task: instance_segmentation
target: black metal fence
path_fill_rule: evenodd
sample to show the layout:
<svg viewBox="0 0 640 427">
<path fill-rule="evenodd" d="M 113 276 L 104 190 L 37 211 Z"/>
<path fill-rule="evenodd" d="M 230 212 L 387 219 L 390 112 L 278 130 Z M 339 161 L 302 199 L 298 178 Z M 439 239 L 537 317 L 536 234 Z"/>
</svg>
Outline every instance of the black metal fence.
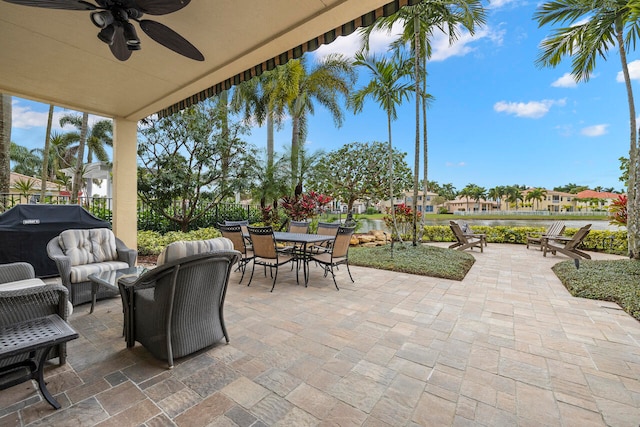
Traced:
<svg viewBox="0 0 640 427">
<path fill-rule="evenodd" d="M 240 220 L 247 219 L 253 223 L 261 221 L 261 212 L 258 205 L 246 205 L 231 203 L 220 203 L 208 208 L 203 208 L 209 204 L 203 201 L 201 209 L 194 209 L 198 218 L 189 224 L 189 230 L 214 226 L 227 220 Z M 137 216 L 138 230 L 156 231 L 163 233 L 180 230 L 180 225 L 153 209 L 150 205 L 138 200 L 137 209 Z M 97 217 L 108 222 L 112 222 L 112 199 L 103 197 L 79 197 L 78 204 Z M 0 194 L 0 214 L 14 206 L 21 203 L 40 203 L 39 197 L 35 195 L 23 196 L 16 194 Z M 42 203 L 47 204 L 72 204 L 69 196 L 47 196 Z M 179 205 L 176 205 L 172 212 L 179 212 Z"/>
</svg>

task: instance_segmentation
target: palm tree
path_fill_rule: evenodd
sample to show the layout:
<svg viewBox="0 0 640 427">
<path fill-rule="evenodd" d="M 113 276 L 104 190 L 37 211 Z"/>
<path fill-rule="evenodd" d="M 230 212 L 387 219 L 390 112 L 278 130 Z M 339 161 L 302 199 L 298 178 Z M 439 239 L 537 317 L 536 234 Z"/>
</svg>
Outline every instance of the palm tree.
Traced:
<svg viewBox="0 0 640 427">
<path fill-rule="evenodd" d="M 350 99 L 355 113 L 361 112 L 366 98 L 372 97 L 387 114 L 388 142 L 389 159 L 388 157 L 390 204 L 394 230 L 397 236 L 401 239 L 397 228 L 394 203 L 393 172 L 393 149 L 391 124 L 397 117 L 396 107 L 409 97 L 411 90 L 411 85 L 402 81 L 411 71 L 411 62 L 400 54 L 391 59 L 383 58 L 378 59 L 374 56 L 366 56 L 360 51 L 355 57 L 354 65 L 367 69 L 371 75 L 371 79 L 367 85 L 354 93 Z M 392 239 L 391 250 L 393 251 L 393 239 Z"/>
<path fill-rule="evenodd" d="M 413 199 L 413 245 L 416 246 L 417 230 L 417 201 L 420 148 L 420 109 L 422 109 L 423 123 L 423 138 L 424 142 L 423 151 L 423 188 L 424 194 L 422 208 L 423 214 L 426 206 L 426 195 L 428 191 L 428 147 L 427 124 L 427 101 L 432 98 L 426 93 L 427 83 L 427 61 L 431 54 L 431 48 L 430 39 L 437 28 L 448 36 L 450 46 L 458 39 L 461 27 L 466 28 L 472 36 L 477 25 L 483 25 L 486 21 L 486 14 L 480 0 L 434 0 L 426 2 L 420 2 L 413 6 L 406 6 L 400 9 L 395 14 L 380 19 L 373 25 L 364 29 L 365 46 L 367 50 L 370 35 L 374 29 L 386 29 L 389 33 L 396 22 L 403 22 L 403 32 L 397 41 L 391 46 L 395 49 L 403 49 L 408 42 L 413 53 L 414 79 L 416 97 L 415 116 L 414 190 Z M 424 226 L 424 214 L 422 218 Z"/>
<path fill-rule="evenodd" d="M 246 122 L 250 123 L 254 122 L 261 126 L 266 123 L 267 138 L 266 145 L 266 167 L 260 169 L 267 175 L 260 178 L 260 197 L 262 208 L 272 203 L 277 207 L 277 200 L 289 191 L 281 192 L 282 188 L 279 184 L 282 177 L 272 176 L 282 168 L 281 164 L 275 165 L 274 136 L 274 128 L 280 128 L 285 118 L 287 106 L 292 102 L 296 95 L 300 77 L 303 72 L 302 67 L 299 61 L 290 61 L 285 64 L 277 67 L 235 87 L 230 105 L 233 112 L 242 114 Z M 265 188 L 269 184 L 273 188 Z"/>
<path fill-rule="evenodd" d="M 13 171 L 28 176 L 35 176 L 39 173 L 41 166 L 41 159 L 36 150 L 29 150 L 28 148 L 19 145 L 12 142 L 10 146 L 10 160 L 14 162 Z"/>
<path fill-rule="evenodd" d="M 486 194 L 487 192 L 485 188 L 477 185 L 474 185 L 471 190 L 471 198 L 475 201 L 478 206 L 478 210 L 482 210 L 480 208 L 479 201 L 486 198 Z"/>
<path fill-rule="evenodd" d="M 515 204 L 515 206 L 516 212 L 518 209 L 518 200 L 522 201 L 523 199 L 522 193 L 520 189 L 516 186 L 507 186 L 505 189 L 506 200 L 510 205 L 511 203 Z"/>
<path fill-rule="evenodd" d="M 459 192 L 459 196 L 463 196 L 466 197 L 467 208 L 467 212 L 469 212 L 469 201 L 474 200 L 479 204 L 479 200 L 486 197 L 486 189 L 475 184 L 469 183 Z"/>
<path fill-rule="evenodd" d="M 327 109 L 331 114 L 337 127 L 341 126 L 343 119 L 342 109 L 339 103 L 339 96 L 348 97 L 356 76 L 351 63 L 341 55 L 327 55 L 312 69 L 308 72 L 304 58 L 298 60 L 288 61 L 293 64 L 297 61 L 301 66 L 298 84 L 294 97 L 289 103 L 287 108 L 292 121 L 291 166 L 291 182 L 293 191 L 303 183 L 298 181 L 299 167 L 299 149 L 305 142 L 307 130 L 307 116 L 314 113 L 314 100 Z"/>
<path fill-rule="evenodd" d="M 12 111 L 11 96 L 0 92 L 0 193 L 9 194 L 10 186 L 10 158 L 11 138 L 12 116 Z"/>
<path fill-rule="evenodd" d="M 535 200 L 536 202 L 536 210 L 538 210 L 539 204 L 546 196 L 547 192 L 545 189 L 540 188 L 537 188 L 530 190 L 527 194 L 525 198 L 528 201 Z"/>
<path fill-rule="evenodd" d="M 506 195 L 504 186 L 497 186 L 495 187 L 490 189 L 487 194 L 488 197 L 497 202 L 498 206 L 498 210 L 500 210 L 501 206 L 502 197 Z"/>
<path fill-rule="evenodd" d="M 53 119 L 54 105 L 50 104 L 49 108 L 47 125 L 45 137 L 45 142 L 42 157 L 41 184 L 40 200 L 43 201 L 45 200 L 48 169 L 49 163 L 49 159 L 50 143 L 52 123 Z"/>
<path fill-rule="evenodd" d="M 111 120 L 99 120 L 90 127 L 88 125 L 88 113 L 83 113 L 82 116 L 76 115 L 64 115 L 60 120 L 60 125 L 63 126 L 70 124 L 76 127 L 79 132 L 72 132 L 66 137 L 78 145 L 69 147 L 69 150 L 75 151 L 76 157 L 74 178 L 72 186 L 72 199 L 77 201 L 77 195 L 82 185 L 82 172 L 84 165 L 84 151 L 86 146 L 87 152 L 87 163 L 92 163 L 94 154 L 97 159 L 103 162 L 109 162 L 109 157 L 104 146 L 113 146 L 113 140 L 112 134 L 113 130 L 113 125 Z M 75 193 L 75 200 L 73 197 Z"/>
<path fill-rule="evenodd" d="M 570 56 L 572 60 L 572 75 L 576 81 L 588 81 L 595 68 L 598 56 L 606 60 L 608 50 L 617 45 L 626 88 L 630 123 L 629 177 L 628 184 L 628 246 L 631 258 L 640 259 L 640 186 L 638 158 L 638 141 L 635 106 L 627 60 L 627 52 L 634 48 L 640 29 L 640 5 L 635 2 L 622 1 L 555 0 L 546 2 L 540 6 L 534 15 L 540 26 L 560 23 L 564 26 L 554 30 L 551 35 L 541 43 L 541 52 L 536 62 L 541 66 L 557 66 L 564 56 Z"/>
</svg>

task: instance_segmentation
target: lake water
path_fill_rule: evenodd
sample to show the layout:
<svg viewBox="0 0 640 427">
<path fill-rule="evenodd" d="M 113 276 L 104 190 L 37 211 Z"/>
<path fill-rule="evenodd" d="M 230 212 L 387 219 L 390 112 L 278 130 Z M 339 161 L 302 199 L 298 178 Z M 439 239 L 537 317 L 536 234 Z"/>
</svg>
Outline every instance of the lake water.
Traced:
<svg viewBox="0 0 640 427">
<path fill-rule="evenodd" d="M 545 219 L 537 220 L 519 220 L 515 219 L 495 220 L 472 219 L 465 221 L 471 226 L 501 226 L 534 227 L 547 227 L 552 224 L 554 220 Z M 627 228 L 608 224 L 608 220 L 564 220 L 565 224 L 567 228 L 579 228 L 587 224 L 592 224 L 591 229 L 596 230 L 623 231 Z M 365 233 L 371 230 L 380 230 L 389 231 L 382 220 L 360 219 L 361 225 L 357 232 Z M 442 220 L 425 220 L 425 225 L 434 225 L 449 226 L 449 219 Z M 456 221 L 464 220 L 464 218 L 456 217 Z"/>
</svg>

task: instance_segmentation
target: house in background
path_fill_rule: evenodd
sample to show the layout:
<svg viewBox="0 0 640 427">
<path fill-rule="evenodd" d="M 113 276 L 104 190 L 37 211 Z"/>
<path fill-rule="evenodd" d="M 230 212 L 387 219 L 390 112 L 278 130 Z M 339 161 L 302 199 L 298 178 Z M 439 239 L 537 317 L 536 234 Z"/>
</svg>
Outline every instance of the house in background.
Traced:
<svg viewBox="0 0 640 427">
<path fill-rule="evenodd" d="M 575 194 L 576 206 L 578 211 L 592 212 L 593 211 L 606 211 L 613 201 L 617 200 L 621 194 L 608 192 L 600 192 L 592 190 L 585 190 Z"/>
<path fill-rule="evenodd" d="M 481 199 L 477 200 L 469 198 L 465 196 L 466 197 L 456 197 L 455 199 L 447 201 L 443 204 L 447 207 L 448 212 L 453 213 L 469 213 L 488 212 L 498 210 L 498 203 L 491 200 Z M 503 203 L 504 206 L 507 203 Z"/>
<path fill-rule="evenodd" d="M 35 203 L 39 201 L 41 190 L 41 178 L 32 177 L 14 172 L 10 172 L 10 187 L 8 195 L 3 195 L 3 198 L 9 198 L 13 204 L 24 203 Z M 45 196 L 62 197 L 70 195 L 64 186 L 46 180 Z"/>
<path fill-rule="evenodd" d="M 425 211 L 427 214 L 437 212 L 438 202 L 438 193 L 427 192 L 426 198 Z M 413 191 L 405 191 L 402 196 L 394 198 L 394 206 L 397 206 L 401 204 L 412 207 L 413 205 Z M 380 212 L 385 213 L 390 206 L 389 200 L 381 200 L 376 206 Z M 422 213 L 422 206 L 424 194 L 424 191 L 418 191 L 417 206 L 417 211 Z"/>
<path fill-rule="evenodd" d="M 552 213 L 567 212 L 576 212 L 576 199 L 577 195 L 569 193 L 550 190 L 545 189 L 546 194 L 542 200 L 527 200 L 527 194 L 535 189 L 532 188 L 522 191 L 522 200 L 518 200 L 518 211 L 533 212 L 547 211 Z M 507 202 L 504 197 L 501 206 L 501 211 L 515 210 L 515 206 Z"/>
</svg>

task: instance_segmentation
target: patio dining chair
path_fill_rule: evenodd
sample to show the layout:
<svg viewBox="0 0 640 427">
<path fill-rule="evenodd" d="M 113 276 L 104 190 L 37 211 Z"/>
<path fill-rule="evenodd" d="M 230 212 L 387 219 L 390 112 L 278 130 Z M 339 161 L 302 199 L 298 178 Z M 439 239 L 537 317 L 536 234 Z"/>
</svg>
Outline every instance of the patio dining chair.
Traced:
<svg viewBox="0 0 640 427">
<path fill-rule="evenodd" d="M 224 223 L 225 226 L 232 226 L 236 225 L 240 226 L 242 231 L 245 235 L 248 233 L 247 228 L 248 224 L 249 226 L 249 221 L 247 220 L 241 220 L 233 221 L 225 220 Z"/>
<path fill-rule="evenodd" d="M 218 227 L 223 237 L 225 237 L 231 240 L 235 249 L 241 253 L 241 257 L 238 263 L 237 270 L 241 270 L 242 274 L 239 284 L 241 283 L 244 277 L 246 266 L 254 257 L 253 248 L 247 244 L 241 225 L 220 225 Z"/>
<path fill-rule="evenodd" d="M 318 222 L 316 234 L 321 235 L 325 235 L 329 236 L 336 237 L 340 223 L 332 223 Z M 312 247 L 308 248 L 308 252 L 315 254 L 329 251 L 334 241 L 329 240 L 313 245 Z"/>
<path fill-rule="evenodd" d="M 288 225 L 288 229 L 287 231 L 291 233 L 308 234 L 310 226 L 310 222 L 304 221 L 296 221 L 290 220 Z M 295 253 L 300 251 L 301 247 L 291 242 L 286 242 L 284 247 L 280 249 L 286 252 Z"/>
<path fill-rule="evenodd" d="M 350 241 L 355 229 L 354 227 L 345 227 L 342 226 L 338 227 L 335 240 L 329 251 L 312 255 L 311 260 L 321 265 L 324 270 L 324 276 L 326 277 L 329 272 L 331 272 L 335 287 L 339 290 L 336 280 L 334 269 L 335 268 L 342 264 L 346 265 L 347 271 L 352 282 L 354 281 L 350 272 L 348 260 L 348 252 L 350 245 Z"/>
<path fill-rule="evenodd" d="M 278 271 L 278 267 L 289 262 L 293 262 L 296 257 L 292 254 L 278 249 L 274 235 L 272 226 L 262 227 L 256 227 L 248 226 L 248 232 L 252 243 L 254 256 L 251 275 L 247 287 L 251 284 L 256 265 L 261 265 L 265 267 L 265 276 L 266 274 L 266 267 L 269 267 L 271 271 L 275 268 L 275 275 L 273 275 L 273 280 L 271 293 L 275 287 Z"/>
</svg>

